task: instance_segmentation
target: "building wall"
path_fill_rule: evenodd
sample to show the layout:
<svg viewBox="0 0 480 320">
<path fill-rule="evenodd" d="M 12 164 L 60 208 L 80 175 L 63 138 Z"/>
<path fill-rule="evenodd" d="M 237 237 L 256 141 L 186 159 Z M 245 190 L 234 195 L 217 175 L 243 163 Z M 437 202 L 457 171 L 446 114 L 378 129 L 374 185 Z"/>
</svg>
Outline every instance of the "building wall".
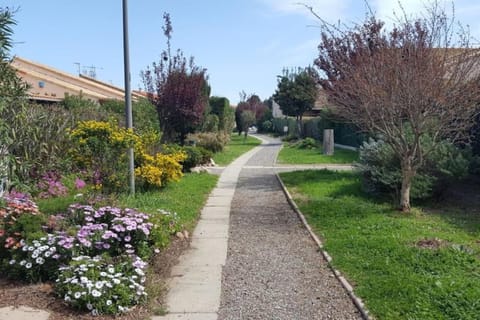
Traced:
<svg viewBox="0 0 480 320">
<path fill-rule="evenodd" d="M 12 61 L 12 66 L 17 70 L 17 74 L 26 82 L 31 86 L 28 93 L 32 100 L 43 101 L 62 101 L 66 94 L 71 95 L 81 95 L 86 98 L 94 101 L 98 101 L 110 99 L 124 100 L 124 90 L 122 89 L 85 76 L 75 76 L 32 61 L 17 57 Z M 132 97 L 136 99 L 140 97 L 140 94 L 132 93 Z"/>
</svg>

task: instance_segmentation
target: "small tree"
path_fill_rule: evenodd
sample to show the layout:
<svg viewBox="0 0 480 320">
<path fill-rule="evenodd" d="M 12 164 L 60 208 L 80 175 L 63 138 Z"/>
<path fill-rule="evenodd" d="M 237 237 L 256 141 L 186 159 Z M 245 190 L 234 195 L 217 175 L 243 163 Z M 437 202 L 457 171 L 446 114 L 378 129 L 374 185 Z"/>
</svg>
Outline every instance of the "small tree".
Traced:
<svg viewBox="0 0 480 320">
<path fill-rule="evenodd" d="M 240 95 L 241 100 L 237 107 L 235 111 L 235 119 L 237 127 L 238 133 L 240 135 L 242 131 L 248 130 L 248 127 L 243 126 L 242 113 L 246 110 L 251 111 L 254 115 L 254 120 L 251 125 L 262 120 L 264 115 L 268 110 L 268 106 L 262 102 L 258 95 L 253 94 L 247 97 L 246 93 L 242 92 Z"/>
<path fill-rule="evenodd" d="M 316 72 L 313 68 L 309 67 L 304 69 L 299 68 L 295 71 L 284 70 L 283 75 L 279 77 L 277 88 L 272 98 L 279 104 L 283 114 L 294 117 L 296 118 L 297 126 L 297 135 L 302 138 L 303 134 L 303 128 L 302 119 L 305 112 L 312 109 L 317 98 L 318 93 L 317 84 L 317 76 Z"/>
<path fill-rule="evenodd" d="M 152 63 L 152 69 L 148 69 L 141 74 L 147 91 L 149 100 L 156 106 L 162 132 L 162 142 L 176 142 L 183 143 L 188 133 L 193 132 L 203 119 L 205 109 L 208 103 L 209 89 L 207 79 L 206 70 L 195 65 L 193 57 L 187 59 L 181 50 L 177 50 L 176 54 L 172 57 L 170 43 L 172 31 L 172 27 L 169 14 L 165 13 L 163 17 L 165 24 L 163 28 L 164 34 L 167 39 L 167 49 L 163 51 L 159 63 Z"/>
<path fill-rule="evenodd" d="M 247 138 L 249 127 L 251 127 L 255 122 L 255 114 L 253 111 L 249 110 L 244 110 L 241 114 L 241 118 L 245 139 Z"/>
<path fill-rule="evenodd" d="M 319 56 L 315 63 L 325 76 L 319 82 L 328 93 L 330 100 L 335 107 L 334 111 L 344 119 L 355 124 L 363 131 L 380 135 L 400 159 L 402 178 L 400 197 L 400 210 L 410 211 L 410 192 L 413 178 L 429 154 L 433 152 L 442 139 L 458 140 L 464 138 L 475 117 L 476 107 L 480 97 L 479 85 L 480 49 L 473 49 L 469 44 L 470 36 L 466 30 L 454 28 L 454 19 L 449 17 L 435 0 L 427 9 L 428 15 L 422 18 L 411 19 L 405 14 L 397 22 L 391 31 L 386 31 L 383 22 L 370 13 L 363 24 L 352 26 L 333 26 L 323 22 Z M 423 142 L 427 136 L 431 143 L 427 146 Z"/>
</svg>

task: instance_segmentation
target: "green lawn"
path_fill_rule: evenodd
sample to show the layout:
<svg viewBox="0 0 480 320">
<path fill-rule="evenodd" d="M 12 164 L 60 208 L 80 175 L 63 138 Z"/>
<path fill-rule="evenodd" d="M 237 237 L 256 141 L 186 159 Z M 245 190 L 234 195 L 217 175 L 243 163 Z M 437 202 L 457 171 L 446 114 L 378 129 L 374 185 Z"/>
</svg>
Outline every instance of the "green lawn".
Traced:
<svg viewBox="0 0 480 320">
<path fill-rule="evenodd" d="M 326 249 L 333 258 L 333 265 L 347 276 L 354 286 L 356 294 L 362 298 L 370 312 L 378 319 L 479 319 L 480 311 L 480 213 L 467 213 L 444 208 L 440 213 L 426 213 L 417 208 L 409 215 L 392 210 L 390 204 L 372 200 L 362 193 L 358 176 L 349 172 L 313 171 L 281 173 L 283 180 L 310 224 L 317 234 L 323 239 Z"/>
<path fill-rule="evenodd" d="M 133 197 L 125 195 L 118 199 L 122 207 L 129 207 L 136 208 L 143 212 L 150 213 L 155 212 L 159 209 L 163 209 L 168 211 L 175 212 L 179 215 L 180 221 L 188 230 L 192 230 L 195 225 L 200 212 L 208 196 L 217 183 L 218 176 L 211 175 L 206 173 L 191 173 L 186 175 L 178 182 L 168 184 L 165 188 L 160 191 L 154 191 L 142 193 L 138 193 Z"/>
<path fill-rule="evenodd" d="M 284 145 L 280 152 L 278 156 L 277 162 L 281 164 L 350 164 L 358 160 L 358 152 L 343 149 L 335 148 L 333 156 L 322 155 L 322 147 L 310 149 L 300 149 L 286 145 Z"/>
<path fill-rule="evenodd" d="M 231 137 L 231 141 L 226 145 L 223 151 L 218 153 L 214 154 L 213 159 L 217 165 L 227 165 L 231 163 L 235 159 L 244 153 L 248 151 L 261 143 L 261 141 L 251 136 L 247 136 L 246 140 L 244 139 L 244 135 L 239 136 L 238 134 L 233 134 Z"/>
<path fill-rule="evenodd" d="M 126 194 L 109 198 L 103 202 L 107 205 L 136 208 L 145 213 L 153 213 L 160 209 L 164 209 L 168 211 L 175 212 L 179 215 L 180 221 L 187 229 L 191 230 L 196 223 L 197 218 L 208 196 L 217 183 L 218 177 L 210 174 L 204 173 L 197 174 L 193 173 L 188 173 L 178 182 L 171 182 L 164 189 L 145 192 L 137 192 L 133 198 Z M 73 195 L 65 197 L 60 197 L 45 199 L 41 199 L 37 201 L 40 211 L 49 214 L 65 212 L 69 205 L 76 202 Z"/>
</svg>

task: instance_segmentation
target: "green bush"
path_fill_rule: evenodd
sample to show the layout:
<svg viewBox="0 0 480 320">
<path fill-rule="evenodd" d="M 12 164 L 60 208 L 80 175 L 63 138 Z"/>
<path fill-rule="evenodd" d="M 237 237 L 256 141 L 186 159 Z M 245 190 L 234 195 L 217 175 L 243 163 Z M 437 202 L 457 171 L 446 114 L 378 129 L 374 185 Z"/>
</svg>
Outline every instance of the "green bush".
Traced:
<svg viewBox="0 0 480 320">
<path fill-rule="evenodd" d="M 210 160 L 212 156 L 212 152 L 202 147 L 186 146 L 181 149 L 186 153 L 187 157 L 186 160 L 182 162 L 183 170 L 185 172 L 189 172 L 193 168 L 197 166 L 207 164 Z"/>
<path fill-rule="evenodd" d="M 218 97 L 214 96 L 209 98 L 209 105 L 211 110 L 211 114 L 218 116 L 218 130 L 228 134 L 230 134 L 235 124 L 234 115 L 234 109 L 230 105 L 230 103 L 228 99 L 224 97 Z"/>
<path fill-rule="evenodd" d="M 57 171 L 64 172 L 70 170 L 70 158 L 66 157 L 67 151 L 70 147 L 67 130 L 70 126 L 72 120 L 72 116 L 62 108 L 57 106 L 48 106 L 32 104 L 26 104 L 20 106 L 10 114 L 4 114 L 9 124 L 9 128 L 8 135 L 12 138 L 4 145 L 8 151 L 8 165 L 10 173 L 11 187 L 31 192 L 35 192 L 34 187 L 38 179 L 44 174 L 49 171 Z"/>
<path fill-rule="evenodd" d="M 61 106 L 71 114 L 73 118 L 70 125 L 72 128 L 76 122 L 83 121 L 95 120 L 100 121 L 108 121 L 112 117 L 112 113 L 110 113 L 104 108 L 99 104 L 89 99 L 84 98 L 82 95 L 70 95 L 66 94 L 64 99 L 61 103 Z M 115 119 L 118 121 L 118 118 Z"/>
<path fill-rule="evenodd" d="M 203 133 L 189 134 L 186 141 L 191 141 L 195 146 L 201 147 L 214 153 L 222 151 L 225 145 L 229 141 L 225 141 L 225 135 L 208 132 Z"/>
<path fill-rule="evenodd" d="M 293 144 L 292 143 L 292 147 L 299 149 L 314 149 L 318 147 L 318 145 L 314 138 L 307 137 L 307 138 L 300 140 Z"/>
<path fill-rule="evenodd" d="M 155 248 L 160 249 L 165 248 L 170 242 L 171 236 L 176 234 L 177 232 L 182 231 L 183 227 L 179 222 L 179 218 L 176 212 L 171 212 L 161 209 L 160 209 L 154 214 L 150 214 L 150 220 L 154 226 L 152 230 L 150 236 L 150 240 L 154 243 Z"/>
<path fill-rule="evenodd" d="M 418 169 L 417 173 L 412 182 L 411 197 L 418 199 L 427 198 L 436 193 L 440 193 L 445 186 L 453 179 L 458 179 L 464 177 L 468 174 L 469 163 L 471 158 L 470 153 L 466 150 L 461 150 L 457 148 L 451 143 L 447 141 L 442 141 L 433 152 L 428 155 L 422 167 Z M 382 141 L 370 139 L 368 142 L 364 142 L 360 149 L 359 161 L 355 165 L 357 170 L 361 173 L 363 186 L 366 192 L 374 194 L 393 194 L 398 197 L 401 186 L 402 177 L 401 172 L 400 159 L 395 154 L 390 146 Z M 432 142 L 428 137 L 422 140 L 423 147 L 428 147 Z"/>
<path fill-rule="evenodd" d="M 151 131 L 158 132 L 160 131 L 158 116 L 154 106 L 146 99 L 141 99 L 132 102 L 132 107 L 133 125 L 136 132 L 143 133 Z M 116 100 L 106 100 L 101 103 L 101 107 L 105 109 L 110 115 L 115 117 L 119 122 L 119 126 L 125 126 L 126 121 L 125 116 L 125 105 L 124 101 Z"/>
<path fill-rule="evenodd" d="M 202 132 L 218 132 L 219 124 L 219 119 L 217 115 L 213 114 L 207 114 L 204 119 L 204 121 L 202 127 Z"/>
</svg>

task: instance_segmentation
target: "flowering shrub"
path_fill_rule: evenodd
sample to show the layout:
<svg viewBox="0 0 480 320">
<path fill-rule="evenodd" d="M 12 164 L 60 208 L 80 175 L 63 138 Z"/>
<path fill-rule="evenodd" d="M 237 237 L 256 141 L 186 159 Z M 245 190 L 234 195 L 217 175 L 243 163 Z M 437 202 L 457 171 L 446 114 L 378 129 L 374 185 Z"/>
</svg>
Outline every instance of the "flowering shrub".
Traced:
<svg viewBox="0 0 480 320">
<path fill-rule="evenodd" d="M 121 128 L 111 122 L 85 121 L 79 123 L 76 129 L 72 130 L 70 134 L 71 139 L 75 146 L 71 151 L 78 168 L 89 172 L 91 183 L 95 185 L 97 190 L 120 192 L 126 188 L 126 181 L 127 165 L 126 152 L 128 148 L 133 147 L 135 151 L 135 175 L 145 187 L 160 187 L 171 181 L 175 181 L 181 178 L 182 174 L 181 162 L 185 160 L 186 156 L 183 152 L 169 154 L 155 153 L 159 135 L 154 132 L 147 132 L 140 136 L 129 129 Z"/>
<path fill-rule="evenodd" d="M 148 238 L 153 224 L 148 222 L 149 216 L 132 209 L 123 209 L 112 207 L 103 207 L 96 209 L 90 206 L 74 204 L 69 207 L 67 219 L 71 220 L 72 224 L 81 225 L 76 234 L 76 241 L 79 247 L 79 251 L 84 255 L 95 255 L 102 254 L 106 252 L 113 256 L 121 254 L 125 252 L 129 254 L 136 254 L 147 258 L 151 253 L 149 247 Z"/>
<path fill-rule="evenodd" d="M 21 221 L 26 218 L 43 217 L 34 202 L 27 197 L 9 195 L 3 198 L 3 203 L 0 207 L 2 228 L 3 253 L 0 258 L 3 275 L 32 282 L 43 281 L 55 281 L 55 292 L 64 299 L 67 304 L 79 309 L 87 309 L 93 314 L 115 314 L 128 311 L 132 306 L 145 300 L 146 294 L 144 285 L 146 264 L 143 260 L 151 256 L 153 247 L 160 248 L 168 244 L 169 236 L 180 230 L 180 226 L 177 215 L 163 210 L 150 216 L 133 209 L 124 209 L 107 206 L 96 208 L 92 206 L 76 204 L 70 206 L 65 214 L 51 215 L 41 223 L 37 221 L 34 227 L 27 228 Z"/>
<path fill-rule="evenodd" d="M 20 193 L 12 193 L 10 194 L 5 194 L 0 200 L 0 256 L 5 256 L 5 250 L 14 250 L 20 248 L 21 246 L 20 240 L 25 237 L 28 236 L 25 229 L 29 231 L 33 231 L 36 229 L 40 229 L 41 224 L 37 205 L 25 195 Z"/>
<path fill-rule="evenodd" d="M 93 315 L 104 314 L 114 314 L 128 311 L 130 307 L 144 300 L 147 294 L 143 285 L 145 281 L 145 271 L 146 263 L 137 257 L 132 257 L 127 255 L 123 255 L 109 261 L 100 256 L 93 257 L 87 256 L 80 256 L 73 258 L 68 266 L 60 268 L 60 274 L 56 282 L 55 290 L 57 294 L 63 298 L 65 302 L 76 308 L 89 310 Z"/>
<path fill-rule="evenodd" d="M 166 154 L 158 153 L 154 156 L 145 156 L 145 157 L 141 166 L 135 169 L 135 175 L 140 178 L 142 183 L 146 186 L 152 186 L 161 187 L 172 181 L 178 181 L 183 176 L 181 163 L 186 159 L 186 154 L 183 152 L 176 152 L 171 154 Z"/>
<path fill-rule="evenodd" d="M 73 243 L 73 238 L 63 235 L 57 235 L 50 234 L 37 240 L 27 243 L 23 240 L 20 241 L 21 249 L 17 250 L 12 254 L 12 258 L 9 262 L 8 274 L 12 277 L 33 282 L 44 280 L 52 280 L 56 279 L 58 272 L 60 266 L 67 263 L 71 259 Z"/>
<path fill-rule="evenodd" d="M 111 122 L 95 121 L 82 121 L 77 124 L 77 127 L 70 132 L 70 138 L 74 146 L 71 150 L 72 157 L 79 169 L 87 171 L 89 176 L 90 182 L 98 188 L 107 191 L 121 191 L 123 185 L 126 180 L 126 152 L 129 147 L 134 147 L 136 136 L 131 129 L 120 128 L 119 126 Z"/>
<path fill-rule="evenodd" d="M 67 187 L 61 182 L 61 176 L 57 173 L 53 171 L 45 173 L 42 177 L 40 182 L 38 182 L 37 186 L 40 192 L 38 196 L 40 198 L 47 198 L 66 195 L 68 191 Z"/>
</svg>

